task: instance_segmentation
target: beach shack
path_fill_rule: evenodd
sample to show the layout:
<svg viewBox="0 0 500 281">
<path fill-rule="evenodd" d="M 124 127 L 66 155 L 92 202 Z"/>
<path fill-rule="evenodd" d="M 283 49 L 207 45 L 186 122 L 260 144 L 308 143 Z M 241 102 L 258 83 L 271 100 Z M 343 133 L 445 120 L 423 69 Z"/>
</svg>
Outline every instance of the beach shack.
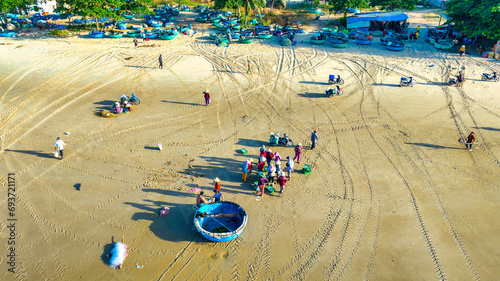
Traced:
<svg viewBox="0 0 500 281">
<path fill-rule="evenodd" d="M 379 12 L 363 13 L 357 14 L 353 16 L 347 18 L 347 27 L 349 30 L 353 29 L 357 29 L 361 31 L 390 29 L 395 30 L 399 32 L 405 30 L 408 25 L 407 21 L 408 17 L 405 13 L 397 11 L 398 12 L 389 12 L 383 13 Z"/>
</svg>

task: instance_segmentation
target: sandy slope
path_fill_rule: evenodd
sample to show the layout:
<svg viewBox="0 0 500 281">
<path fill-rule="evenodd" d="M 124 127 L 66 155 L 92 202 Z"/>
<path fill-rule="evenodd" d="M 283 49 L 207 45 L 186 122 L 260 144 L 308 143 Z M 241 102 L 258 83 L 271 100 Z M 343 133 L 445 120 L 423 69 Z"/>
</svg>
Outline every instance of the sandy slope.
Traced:
<svg viewBox="0 0 500 281">
<path fill-rule="evenodd" d="M 309 45 L 307 35 L 295 48 L 282 48 L 273 40 L 218 49 L 202 35 L 193 37 L 181 36 L 172 41 L 156 41 L 161 47 L 134 49 L 130 39 L 54 39 L 23 41 L 1 40 L 15 44 L 0 46 L 0 115 L 1 121 L 0 180 L 5 185 L 7 172 L 17 173 L 18 256 L 19 272 L 14 276 L 5 270 L 6 245 L 1 247 L 2 279 L 39 280 L 285 280 L 429 280 L 439 278 L 452 280 L 493 279 L 499 275 L 499 192 L 500 83 L 479 81 L 481 73 L 499 69 L 498 62 L 467 56 L 460 60 L 456 54 L 439 52 L 421 40 L 400 53 L 389 52 L 379 44 L 358 47 L 353 44 L 344 50 Z M 302 162 L 314 167 L 310 175 L 295 172 L 283 198 L 270 194 L 257 203 L 249 182 L 241 183 L 240 165 L 247 157 L 235 152 L 244 147 L 255 160 L 260 146 L 267 143 L 270 132 L 288 133 L 294 141 L 306 145 Z M 196 232 L 192 224 L 194 196 L 186 191 L 199 184 L 210 195 L 215 176 L 221 178 L 224 197 L 243 206 L 250 217 L 241 239 L 226 243 L 209 243 Z M 132 113 L 107 120 L 93 113 L 108 106 L 121 95 L 135 92 L 143 101 Z M 112 270 L 101 260 L 110 250 L 112 239 L 119 240 L 123 237 L 130 248 L 124 270 Z M 346 82 L 343 96 L 327 99 L 324 94 L 328 74 L 341 74 Z M 463 67 L 469 79 L 463 88 L 449 87 L 444 82 Z M 58 135 L 68 144 L 64 161 L 52 158 L 53 143 Z M 470 153 L 456 140 L 474 130 L 479 143 Z M 7 238 L 6 191 L 0 199 L 0 234 Z M 404 75 L 414 76 L 418 84 L 413 88 L 398 88 L 399 78 Z M 321 139 L 316 150 L 309 150 L 311 130 L 317 129 Z M 212 104 L 205 108 L 202 92 L 207 87 L 212 94 Z M 156 215 L 163 205 L 172 208 L 167 218 Z M 164 54 L 165 70 L 156 69 L 158 54 Z M 293 148 L 277 147 L 282 156 L 293 155 Z M 246 60 L 252 60 L 254 75 L 246 75 Z M 187 170 L 188 160 L 193 159 L 194 170 Z M 153 149 L 162 142 L 163 152 Z M 80 182 L 81 192 L 74 189 Z"/>
</svg>

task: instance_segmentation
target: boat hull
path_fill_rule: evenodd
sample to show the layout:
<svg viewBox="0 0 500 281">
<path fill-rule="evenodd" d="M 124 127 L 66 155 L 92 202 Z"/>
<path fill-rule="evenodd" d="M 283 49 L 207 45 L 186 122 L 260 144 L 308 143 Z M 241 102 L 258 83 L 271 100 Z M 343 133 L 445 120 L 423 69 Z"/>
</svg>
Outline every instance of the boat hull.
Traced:
<svg viewBox="0 0 500 281">
<path fill-rule="evenodd" d="M 372 44 L 372 40 L 366 39 L 356 39 L 356 44 L 361 45 L 370 45 Z"/>
<path fill-rule="evenodd" d="M 15 32 L 2 32 L 4 33 L 0 33 L 0 37 L 11 37 L 15 35 Z"/>
<path fill-rule="evenodd" d="M 209 241 L 218 242 L 227 242 L 236 239 L 243 231 L 247 223 L 248 217 L 245 211 L 237 204 L 227 201 L 222 202 L 217 202 L 210 204 L 206 204 L 202 206 L 195 212 L 194 221 L 195 226 L 199 233 Z"/>
</svg>

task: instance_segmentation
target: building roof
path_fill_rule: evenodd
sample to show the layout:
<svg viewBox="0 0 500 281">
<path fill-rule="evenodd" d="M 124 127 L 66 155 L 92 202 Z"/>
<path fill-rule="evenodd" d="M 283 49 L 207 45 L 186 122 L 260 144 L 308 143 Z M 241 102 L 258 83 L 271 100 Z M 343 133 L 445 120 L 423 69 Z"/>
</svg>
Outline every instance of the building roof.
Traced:
<svg viewBox="0 0 500 281">
<path fill-rule="evenodd" d="M 388 13 L 368 14 L 361 14 L 352 16 L 347 18 L 347 24 L 351 23 L 367 21 L 402 21 L 408 19 L 408 17 L 405 13 L 401 12 L 386 12 Z"/>
</svg>

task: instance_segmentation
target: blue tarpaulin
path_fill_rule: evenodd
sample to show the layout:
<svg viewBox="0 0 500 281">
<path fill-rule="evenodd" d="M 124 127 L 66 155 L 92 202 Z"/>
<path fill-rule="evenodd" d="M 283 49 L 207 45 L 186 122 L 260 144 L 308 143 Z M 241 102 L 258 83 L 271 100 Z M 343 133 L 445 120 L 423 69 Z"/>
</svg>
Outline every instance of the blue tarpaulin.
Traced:
<svg viewBox="0 0 500 281">
<path fill-rule="evenodd" d="M 347 18 L 347 29 L 354 28 L 365 27 L 369 27 L 371 21 L 376 21 L 380 22 L 385 21 L 403 21 L 408 19 L 408 17 L 405 13 L 401 12 L 390 12 L 386 13 L 379 13 L 361 14 L 352 16 Z"/>
</svg>

